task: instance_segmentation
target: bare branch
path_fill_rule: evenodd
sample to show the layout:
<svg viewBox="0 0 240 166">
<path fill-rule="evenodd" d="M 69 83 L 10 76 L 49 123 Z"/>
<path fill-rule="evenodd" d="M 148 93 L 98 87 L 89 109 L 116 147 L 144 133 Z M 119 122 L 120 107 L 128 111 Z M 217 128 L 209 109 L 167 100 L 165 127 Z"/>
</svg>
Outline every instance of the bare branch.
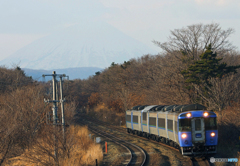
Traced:
<svg viewBox="0 0 240 166">
<path fill-rule="evenodd" d="M 184 51 L 187 56 L 193 60 L 196 60 L 204 51 L 207 45 L 212 44 L 212 48 L 219 53 L 224 54 L 236 48 L 228 41 L 228 37 L 235 32 L 234 31 L 234 30 L 230 28 L 226 30 L 222 30 L 219 24 L 215 23 L 211 23 L 206 25 L 200 24 L 191 25 L 181 29 L 176 29 L 172 31 L 169 32 L 171 32 L 171 36 L 169 36 L 168 42 L 166 42 L 162 43 L 157 41 L 153 41 L 153 42 L 165 51 L 171 54 L 175 52 Z"/>
</svg>

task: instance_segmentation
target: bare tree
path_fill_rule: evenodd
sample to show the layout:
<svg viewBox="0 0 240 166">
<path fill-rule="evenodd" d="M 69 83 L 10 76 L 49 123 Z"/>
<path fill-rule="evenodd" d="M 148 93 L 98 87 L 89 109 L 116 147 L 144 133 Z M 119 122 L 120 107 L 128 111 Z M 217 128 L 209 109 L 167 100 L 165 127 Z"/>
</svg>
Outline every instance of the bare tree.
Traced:
<svg viewBox="0 0 240 166">
<path fill-rule="evenodd" d="M 196 24 L 185 27 L 181 29 L 176 29 L 169 32 L 171 32 L 171 36 L 169 36 L 168 42 L 166 42 L 162 43 L 157 41 L 152 41 L 160 47 L 165 51 L 171 54 L 175 54 L 180 51 L 181 52 L 186 56 L 191 59 L 194 60 L 198 59 L 198 56 L 202 54 L 207 46 L 211 43 L 212 45 L 213 51 L 216 51 L 221 55 L 225 54 L 226 52 L 234 49 L 235 47 L 229 42 L 228 37 L 235 31 L 231 28 L 227 29 L 228 30 L 223 30 L 218 23 L 213 23 L 205 25 L 201 24 Z"/>
<path fill-rule="evenodd" d="M 40 129 L 45 122 L 45 110 L 44 105 L 42 101 L 44 94 L 43 88 L 41 86 L 33 85 L 34 86 L 29 85 L 28 87 L 19 88 L 9 94 L 5 94 L 0 96 L 0 129 L 0 165 L 4 163 L 7 159 L 20 154 L 31 144 L 36 134 Z"/>
<path fill-rule="evenodd" d="M 219 117 L 221 120 L 222 109 L 228 107 L 226 106 L 231 106 L 231 103 L 236 101 L 239 99 L 240 95 L 240 88 L 239 90 L 240 85 L 239 74 L 236 75 L 232 74 L 230 75 L 225 77 L 221 79 L 219 78 L 210 78 L 209 81 L 210 82 L 212 86 L 207 85 L 206 83 L 202 86 L 197 85 L 195 84 L 194 86 L 198 94 L 203 101 L 208 104 L 208 108 L 210 109 L 217 110 L 219 113 Z M 206 88 L 208 89 L 206 92 Z"/>
</svg>

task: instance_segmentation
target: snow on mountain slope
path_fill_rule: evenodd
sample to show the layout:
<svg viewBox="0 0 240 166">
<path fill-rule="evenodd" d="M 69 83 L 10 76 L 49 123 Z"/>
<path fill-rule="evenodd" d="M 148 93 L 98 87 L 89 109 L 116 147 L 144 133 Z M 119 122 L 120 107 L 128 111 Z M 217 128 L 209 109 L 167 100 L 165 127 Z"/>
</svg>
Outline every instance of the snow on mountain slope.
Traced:
<svg viewBox="0 0 240 166">
<path fill-rule="evenodd" d="M 20 68 L 40 69 L 54 69 L 80 67 L 96 67 L 105 68 L 109 66 L 113 62 L 118 63 L 122 63 L 129 60 L 129 59 L 139 57 L 146 54 L 156 54 L 156 52 L 146 46 L 142 43 L 130 37 L 118 30 L 112 26 L 104 22 L 84 22 L 84 23 L 72 26 L 67 28 L 63 30 L 37 40 L 26 46 L 22 48 L 7 58 L 0 62 L 0 65 L 20 64 Z"/>
</svg>

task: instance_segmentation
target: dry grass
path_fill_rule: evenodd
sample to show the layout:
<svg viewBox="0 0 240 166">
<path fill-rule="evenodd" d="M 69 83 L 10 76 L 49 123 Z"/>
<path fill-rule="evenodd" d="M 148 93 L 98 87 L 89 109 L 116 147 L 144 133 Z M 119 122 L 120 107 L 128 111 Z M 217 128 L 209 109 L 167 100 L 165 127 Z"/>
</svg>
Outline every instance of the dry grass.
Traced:
<svg viewBox="0 0 240 166">
<path fill-rule="evenodd" d="M 73 138 L 74 146 L 73 145 L 70 151 L 69 156 L 70 157 L 65 156 L 65 157 L 62 161 L 62 165 L 87 165 L 93 165 L 95 164 L 95 160 L 102 161 L 103 157 L 103 153 L 100 145 L 99 144 L 95 144 L 92 140 L 89 139 L 89 133 L 87 127 L 74 126 L 76 127 L 71 127 L 70 131 L 70 135 L 74 135 L 75 137 Z"/>
<path fill-rule="evenodd" d="M 63 166 L 86 165 L 94 165 L 96 158 L 100 162 L 102 161 L 103 157 L 101 146 L 99 144 L 95 144 L 89 137 L 89 133 L 87 127 L 71 126 L 67 132 L 66 147 L 65 151 L 62 143 L 59 139 L 58 144 L 58 156 L 59 166 Z M 54 158 L 54 144 L 46 138 L 42 137 L 37 140 L 37 143 L 32 146 L 32 147 L 25 151 L 25 153 L 18 157 L 12 158 L 8 165 L 16 166 L 23 165 L 35 166 L 50 165 L 54 165 L 55 163 Z"/>
</svg>

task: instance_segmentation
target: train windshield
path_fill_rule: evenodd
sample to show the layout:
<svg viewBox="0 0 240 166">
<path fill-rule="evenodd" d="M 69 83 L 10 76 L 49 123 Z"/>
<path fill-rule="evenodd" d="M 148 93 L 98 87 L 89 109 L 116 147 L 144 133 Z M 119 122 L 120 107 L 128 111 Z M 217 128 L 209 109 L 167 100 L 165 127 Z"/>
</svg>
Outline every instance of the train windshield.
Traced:
<svg viewBox="0 0 240 166">
<path fill-rule="evenodd" d="M 204 119 L 205 125 L 205 130 L 216 130 L 217 128 L 217 124 L 216 117 L 212 117 L 210 118 L 206 118 Z"/>
<path fill-rule="evenodd" d="M 191 119 L 180 119 L 179 122 L 179 129 L 180 133 L 182 131 L 191 131 Z"/>
</svg>

